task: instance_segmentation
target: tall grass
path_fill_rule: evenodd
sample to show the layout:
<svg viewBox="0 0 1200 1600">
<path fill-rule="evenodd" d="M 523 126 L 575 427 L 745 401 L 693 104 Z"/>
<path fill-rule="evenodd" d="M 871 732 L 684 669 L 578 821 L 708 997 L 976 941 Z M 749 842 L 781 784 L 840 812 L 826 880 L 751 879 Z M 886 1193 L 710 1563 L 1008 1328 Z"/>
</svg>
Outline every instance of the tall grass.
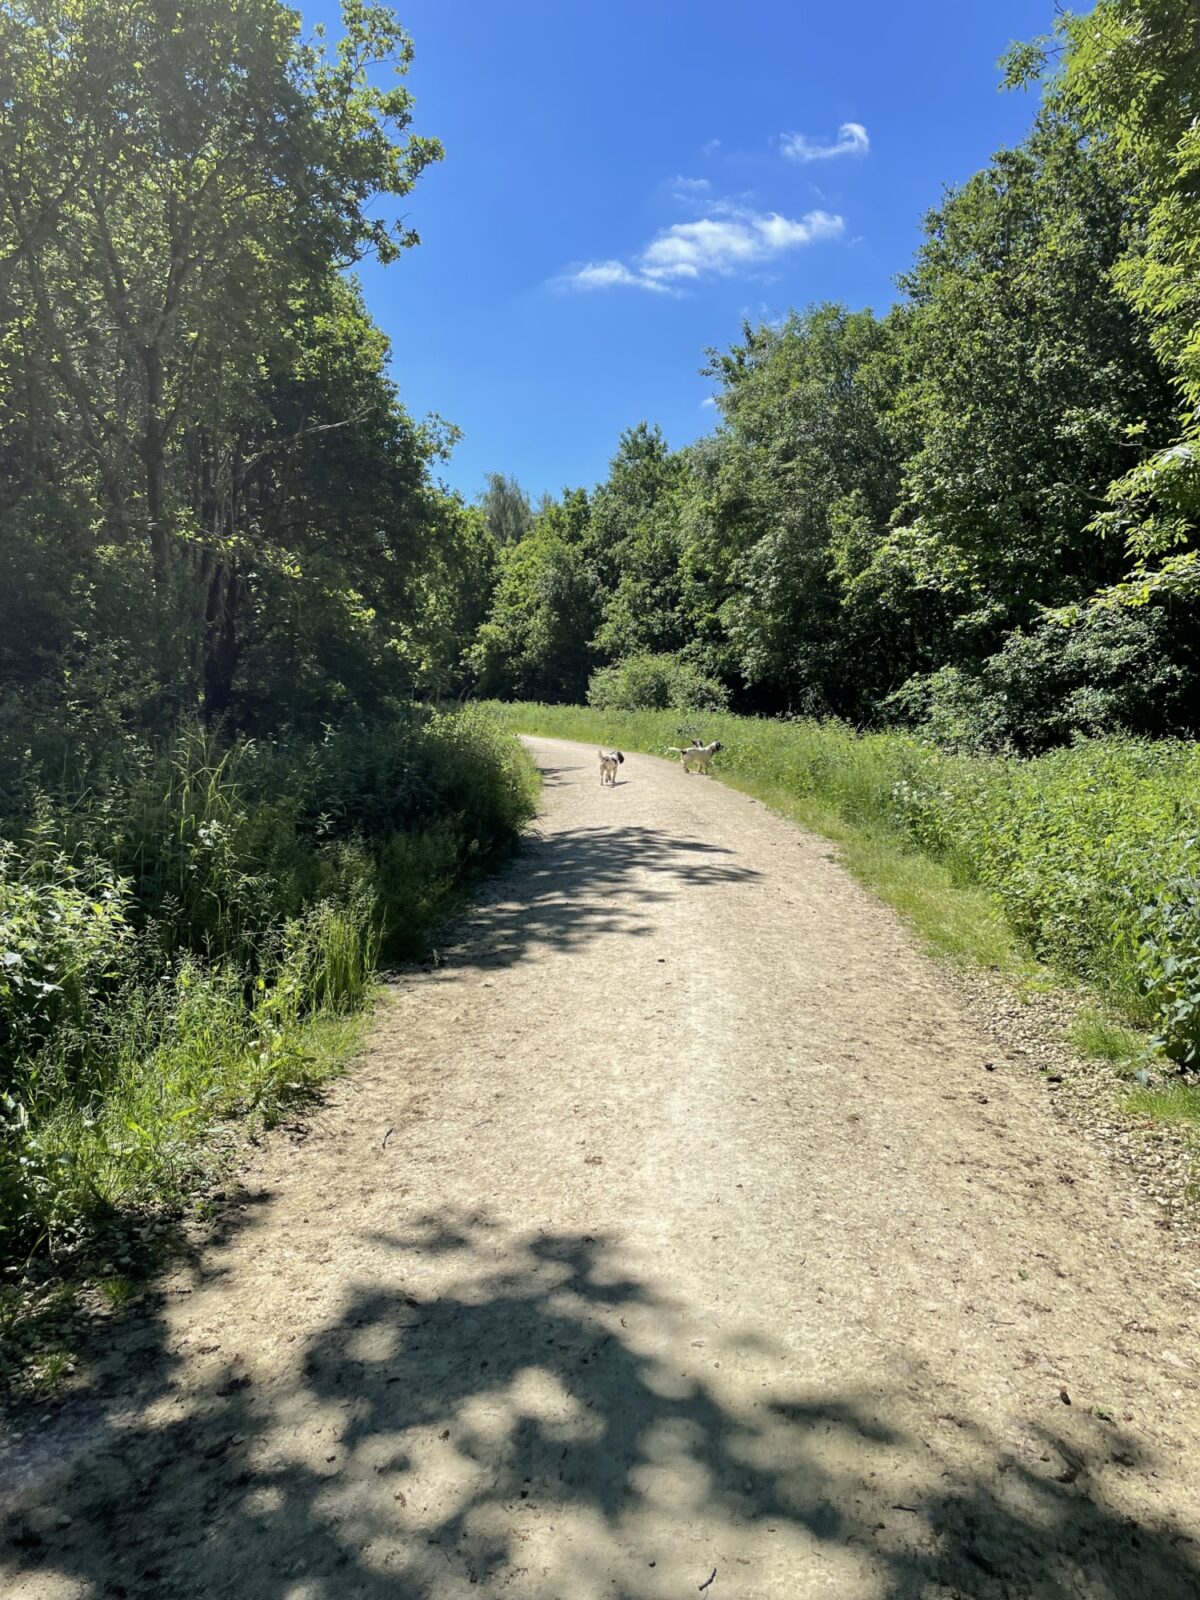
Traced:
<svg viewBox="0 0 1200 1600">
<path fill-rule="evenodd" d="M 842 724 L 672 712 L 604 712 L 575 707 L 518 704 L 495 708 L 511 728 L 657 753 L 694 735 L 722 740 L 721 774 L 846 845 L 850 863 L 916 917 L 925 932 L 942 947 L 999 965 L 1019 959 L 1022 946 L 1044 963 L 1094 986 L 1120 1016 L 1154 1033 L 1165 1052 L 1183 1065 L 1197 1066 L 1200 1044 L 1200 745 L 1173 741 L 1087 740 L 1029 761 L 949 756 L 912 737 L 893 733 L 859 734 Z"/>
<path fill-rule="evenodd" d="M 319 743 L 232 741 L 189 727 L 161 743 L 109 741 L 50 762 L 43 751 L 0 755 L 0 1062 L 0 1259 L 69 1241 L 114 1210 L 178 1200 L 202 1169 L 216 1124 L 238 1113 L 268 1118 L 335 1068 L 354 1035 L 353 1018 L 370 995 L 379 952 L 413 954 L 475 873 L 509 842 L 532 811 L 537 781 L 512 741 L 490 718 L 472 708 L 456 715 L 400 714 L 387 723 L 330 730 Z"/>
</svg>

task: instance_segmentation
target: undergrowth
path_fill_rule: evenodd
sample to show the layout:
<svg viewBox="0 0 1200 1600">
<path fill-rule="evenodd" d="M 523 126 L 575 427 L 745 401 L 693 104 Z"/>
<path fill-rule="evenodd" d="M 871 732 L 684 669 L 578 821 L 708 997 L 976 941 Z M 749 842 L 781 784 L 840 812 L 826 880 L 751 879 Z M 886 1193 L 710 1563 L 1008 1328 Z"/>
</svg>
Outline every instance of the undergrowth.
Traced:
<svg viewBox="0 0 1200 1600">
<path fill-rule="evenodd" d="M 860 734 L 842 723 L 753 719 L 722 713 L 622 712 L 522 703 L 492 707 L 511 729 L 659 753 L 694 736 L 722 741 L 717 775 L 837 842 L 850 869 L 910 917 L 920 934 L 942 954 L 1002 970 L 1020 981 L 1035 982 L 1038 965 L 1090 987 L 1101 1001 L 1085 1045 L 1108 1059 L 1131 1060 L 1147 1043 L 1190 1075 L 1200 1062 L 1200 747 L 1189 742 L 1089 739 L 1030 760 L 947 755 L 915 737 L 894 733 Z M 1183 1076 L 1171 1092 L 1172 1119 L 1198 1118 L 1200 1094 Z"/>
<path fill-rule="evenodd" d="M 118 747 L 0 751 L 0 1201 L 0 1263 L 60 1254 L 119 1213 L 179 1203 L 208 1166 L 215 1129 L 233 1115 L 269 1122 L 338 1068 L 356 1035 L 354 1019 L 371 993 L 378 958 L 414 955 L 472 877 L 509 843 L 532 811 L 537 780 L 511 739 L 487 715 L 473 708 L 450 716 L 407 710 L 382 723 L 331 728 L 319 742 L 231 742 L 192 726 L 157 744 L 130 736 Z"/>
</svg>

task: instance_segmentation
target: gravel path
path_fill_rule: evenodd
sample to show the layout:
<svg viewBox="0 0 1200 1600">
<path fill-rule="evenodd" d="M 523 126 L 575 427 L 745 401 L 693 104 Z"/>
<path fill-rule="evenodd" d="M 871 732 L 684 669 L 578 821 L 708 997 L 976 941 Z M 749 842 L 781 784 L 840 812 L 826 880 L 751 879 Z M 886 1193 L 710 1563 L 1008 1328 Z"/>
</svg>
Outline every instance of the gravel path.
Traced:
<svg viewBox="0 0 1200 1600">
<path fill-rule="evenodd" d="M 0 1545 L 0 1592 L 30 1600 L 129 1595 L 267 1600 L 626 1600 L 968 1597 L 972 1600 L 1193 1600 L 1200 1590 L 1200 1266 L 1106 1157 L 1070 1136 L 1036 1077 L 999 1060 L 894 916 L 849 879 L 824 845 L 733 790 L 648 757 L 627 757 L 617 788 L 601 790 L 594 751 L 560 741 L 528 741 L 547 781 L 542 820 L 511 869 L 491 883 L 437 966 L 391 985 L 366 1061 L 335 1089 L 300 1150 L 283 1134 L 257 1155 L 216 1239 L 171 1274 L 160 1303 L 119 1321 L 89 1391 L 13 1442 L 0 1460 L 8 1542 Z"/>
</svg>

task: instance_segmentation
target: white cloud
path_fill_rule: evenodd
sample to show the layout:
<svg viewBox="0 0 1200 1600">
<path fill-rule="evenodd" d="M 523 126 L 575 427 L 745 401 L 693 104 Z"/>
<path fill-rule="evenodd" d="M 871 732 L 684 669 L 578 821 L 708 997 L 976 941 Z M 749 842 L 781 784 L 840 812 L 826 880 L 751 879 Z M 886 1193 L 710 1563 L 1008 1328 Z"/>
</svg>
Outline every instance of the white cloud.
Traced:
<svg viewBox="0 0 1200 1600">
<path fill-rule="evenodd" d="M 775 212 L 760 213 L 743 206 L 714 201 L 710 209 L 717 214 L 673 225 L 663 229 L 629 265 L 616 259 L 586 264 L 560 277 L 561 285 L 581 289 L 635 287 L 661 293 L 681 293 L 683 287 L 707 276 L 727 276 L 753 270 L 791 250 L 818 240 L 840 237 L 844 231 L 843 218 L 824 211 L 813 211 L 796 221 Z"/>
<path fill-rule="evenodd" d="M 805 163 L 847 155 L 864 157 L 871 147 L 866 128 L 860 123 L 846 122 L 839 127 L 837 141 L 823 143 L 798 133 L 781 135 L 781 147 L 784 155 L 791 159 Z"/>
<path fill-rule="evenodd" d="M 660 292 L 667 292 L 665 285 L 642 277 L 617 260 L 588 263 L 557 280 L 564 285 L 581 289 L 602 289 L 616 287 L 638 287 Z"/>
<path fill-rule="evenodd" d="M 662 282 L 697 278 L 706 274 L 729 275 L 737 271 L 758 265 L 786 251 L 816 240 L 839 236 L 845 227 L 842 219 L 823 211 L 811 212 L 798 221 L 773 213 L 760 214 L 746 208 L 733 208 L 725 215 L 676 224 L 662 231 L 643 252 L 638 265 L 643 276 Z"/>
<path fill-rule="evenodd" d="M 710 408 L 715 409 L 717 405 L 716 397 L 708 396 L 700 402 L 701 408 Z"/>
<path fill-rule="evenodd" d="M 707 193 L 711 188 L 711 182 L 706 178 L 693 178 L 678 176 L 672 181 L 672 189 L 677 197 L 693 199 Z"/>
</svg>

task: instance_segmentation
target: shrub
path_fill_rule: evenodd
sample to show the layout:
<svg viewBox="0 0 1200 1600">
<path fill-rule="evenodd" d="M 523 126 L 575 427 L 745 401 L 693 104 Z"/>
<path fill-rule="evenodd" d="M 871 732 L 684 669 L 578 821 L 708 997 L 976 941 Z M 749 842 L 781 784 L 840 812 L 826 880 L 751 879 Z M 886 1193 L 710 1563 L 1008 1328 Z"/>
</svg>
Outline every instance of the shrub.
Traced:
<svg viewBox="0 0 1200 1600">
<path fill-rule="evenodd" d="M 0 839 L 0 1059 L 11 1059 L 16 1052 L 39 1047 L 57 1028 L 78 1026 L 127 967 L 131 938 L 128 885 L 103 866 L 92 862 L 82 869 L 71 864 L 59 850 L 47 850 L 47 829 L 41 828 L 23 856 L 12 841 Z"/>
<path fill-rule="evenodd" d="M 532 814 L 537 781 L 515 742 L 477 708 L 445 715 L 409 708 L 380 723 L 348 722 L 315 742 L 227 740 L 187 726 L 162 743 L 105 736 L 54 771 L 35 756 L 0 761 L 10 780 L 0 859 L 0 1050 L 6 1069 L 0 1096 L 0 1260 L 78 1230 L 109 1209 L 176 1200 L 204 1163 L 206 1142 L 217 1119 L 249 1111 L 266 1117 L 333 1068 L 337 1054 L 320 1045 L 321 1030 L 354 1012 L 369 996 L 379 949 L 414 953 L 460 892 Z"/>
<path fill-rule="evenodd" d="M 964 753 L 1041 752 L 1077 736 L 1095 737 L 1122 732 L 1159 735 L 1190 723 L 1184 701 L 1187 674 L 1171 654 L 1180 644 L 1164 611 L 1148 609 L 1136 612 L 1093 610 L 1070 625 L 1046 616 L 1027 631 L 1015 630 L 1000 649 L 973 671 L 951 666 L 909 680 L 890 696 L 885 707 L 944 750 Z"/>
<path fill-rule="evenodd" d="M 625 711 L 674 709 L 681 710 L 720 711 L 728 706 L 728 696 L 723 686 L 677 654 L 637 654 L 593 673 L 588 685 L 588 703 L 596 709 Z"/>
<path fill-rule="evenodd" d="M 1145 994 L 1153 1010 L 1165 1052 L 1183 1066 L 1194 1067 L 1200 1064 L 1200 879 L 1190 875 L 1169 881 L 1140 912 L 1140 939 L 1137 945 L 1137 964 Z"/>
</svg>

